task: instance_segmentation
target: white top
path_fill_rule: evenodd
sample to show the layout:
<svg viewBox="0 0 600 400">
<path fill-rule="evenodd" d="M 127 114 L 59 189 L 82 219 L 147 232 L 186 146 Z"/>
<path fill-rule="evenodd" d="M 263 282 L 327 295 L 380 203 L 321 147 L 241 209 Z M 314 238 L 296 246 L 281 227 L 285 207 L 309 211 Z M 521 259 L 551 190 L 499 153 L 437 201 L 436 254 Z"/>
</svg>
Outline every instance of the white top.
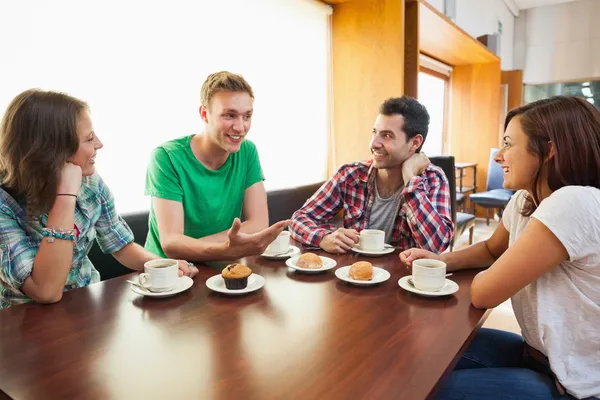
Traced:
<svg viewBox="0 0 600 400">
<path fill-rule="evenodd" d="M 514 311 L 526 342 L 548 356 L 551 369 L 568 392 L 577 398 L 600 397 L 600 190 L 591 187 L 567 186 L 556 191 L 542 202 L 530 218 L 520 215 L 527 192 L 519 191 L 511 199 L 503 215 L 503 222 L 510 235 L 509 246 L 516 240 L 531 218 L 536 218 L 552 231 L 565 247 L 570 260 L 562 262 L 552 270 L 546 273 L 514 295 L 511 299 Z"/>
</svg>

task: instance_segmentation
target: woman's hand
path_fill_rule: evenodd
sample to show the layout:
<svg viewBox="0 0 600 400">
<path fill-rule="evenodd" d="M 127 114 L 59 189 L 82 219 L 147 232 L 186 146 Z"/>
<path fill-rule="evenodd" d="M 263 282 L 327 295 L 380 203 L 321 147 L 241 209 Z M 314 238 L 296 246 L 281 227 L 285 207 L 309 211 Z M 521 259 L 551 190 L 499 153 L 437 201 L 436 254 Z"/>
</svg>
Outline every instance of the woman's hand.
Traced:
<svg viewBox="0 0 600 400">
<path fill-rule="evenodd" d="M 63 167 L 60 174 L 58 187 L 57 188 L 57 194 L 71 194 L 77 196 L 80 190 L 82 182 L 82 169 L 77 165 L 67 162 Z"/>
<path fill-rule="evenodd" d="M 186 276 L 193 278 L 197 275 L 199 271 L 197 267 L 187 261 L 183 260 L 178 260 L 179 264 L 179 275 L 180 277 L 185 275 Z"/>
<path fill-rule="evenodd" d="M 434 253 L 427 250 L 421 249 L 414 248 L 401 252 L 399 256 L 402 263 L 409 269 L 412 267 L 412 261 L 419 259 L 429 259 L 440 260 L 440 256 Z"/>
</svg>

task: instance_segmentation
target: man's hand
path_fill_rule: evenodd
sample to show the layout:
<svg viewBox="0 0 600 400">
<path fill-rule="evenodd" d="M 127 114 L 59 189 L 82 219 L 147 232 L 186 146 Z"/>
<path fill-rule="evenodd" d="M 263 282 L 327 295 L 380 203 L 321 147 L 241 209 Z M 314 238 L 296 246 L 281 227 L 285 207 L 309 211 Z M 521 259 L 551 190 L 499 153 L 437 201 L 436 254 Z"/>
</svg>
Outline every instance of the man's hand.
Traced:
<svg viewBox="0 0 600 400">
<path fill-rule="evenodd" d="M 412 177 L 421 175 L 428 166 L 429 166 L 430 162 L 428 158 L 425 154 L 421 152 L 422 153 L 416 153 L 409 157 L 402 165 L 402 174 L 405 186 Z"/>
<path fill-rule="evenodd" d="M 340 228 L 334 232 L 323 237 L 319 245 L 321 249 L 327 252 L 332 253 L 336 253 L 341 254 L 345 253 L 351 249 L 354 245 L 358 243 L 359 239 L 359 234 L 355 229 L 350 229 Z"/>
<path fill-rule="evenodd" d="M 242 258 L 243 257 L 262 254 L 266 249 L 291 222 L 290 220 L 281 221 L 259 232 L 252 234 L 240 233 L 241 221 L 236 218 L 227 234 L 228 238 L 226 243 L 228 255 L 231 255 L 232 259 Z"/>
</svg>

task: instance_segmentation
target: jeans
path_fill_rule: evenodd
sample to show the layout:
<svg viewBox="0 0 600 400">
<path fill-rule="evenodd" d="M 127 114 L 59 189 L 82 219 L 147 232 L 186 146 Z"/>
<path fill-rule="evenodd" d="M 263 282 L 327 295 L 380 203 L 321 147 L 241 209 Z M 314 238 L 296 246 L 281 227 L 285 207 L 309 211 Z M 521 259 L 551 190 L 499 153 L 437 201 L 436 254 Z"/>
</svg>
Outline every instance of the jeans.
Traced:
<svg viewBox="0 0 600 400">
<path fill-rule="evenodd" d="M 439 393 L 438 399 L 445 400 L 501 400 L 523 399 L 534 400 L 566 400 L 574 398 L 568 394 L 562 395 L 556 389 L 553 378 L 547 368 L 525 354 L 523 339 L 518 334 L 497 330 L 483 328 L 477 335 Z M 592 396 L 589 400 L 596 399 Z"/>
</svg>

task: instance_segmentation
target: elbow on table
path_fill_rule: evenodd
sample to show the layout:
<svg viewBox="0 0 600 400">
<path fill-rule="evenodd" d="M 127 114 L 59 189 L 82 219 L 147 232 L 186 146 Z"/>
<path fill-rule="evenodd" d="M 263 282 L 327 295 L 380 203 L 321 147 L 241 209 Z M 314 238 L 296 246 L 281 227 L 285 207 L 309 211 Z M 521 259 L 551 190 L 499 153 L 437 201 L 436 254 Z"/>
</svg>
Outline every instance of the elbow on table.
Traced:
<svg viewBox="0 0 600 400">
<path fill-rule="evenodd" d="M 54 289 L 47 289 L 43 288 L 31 296 L 34 301 L 41 304 L 51 304 L 59 302 L 62 299 L 64 291 L 62 289 L 58 290 Z"/>
<path fill-rule="evenodd" d="M 500 302 L 493 298 L 493 296 L 488 293 L 483 292 L 477 285 L 472 285 L 471 290 L 471 301 L 473 306 L 479 309 L 491 309 L 496 307 L 502 302 Z"/>
</svg>

